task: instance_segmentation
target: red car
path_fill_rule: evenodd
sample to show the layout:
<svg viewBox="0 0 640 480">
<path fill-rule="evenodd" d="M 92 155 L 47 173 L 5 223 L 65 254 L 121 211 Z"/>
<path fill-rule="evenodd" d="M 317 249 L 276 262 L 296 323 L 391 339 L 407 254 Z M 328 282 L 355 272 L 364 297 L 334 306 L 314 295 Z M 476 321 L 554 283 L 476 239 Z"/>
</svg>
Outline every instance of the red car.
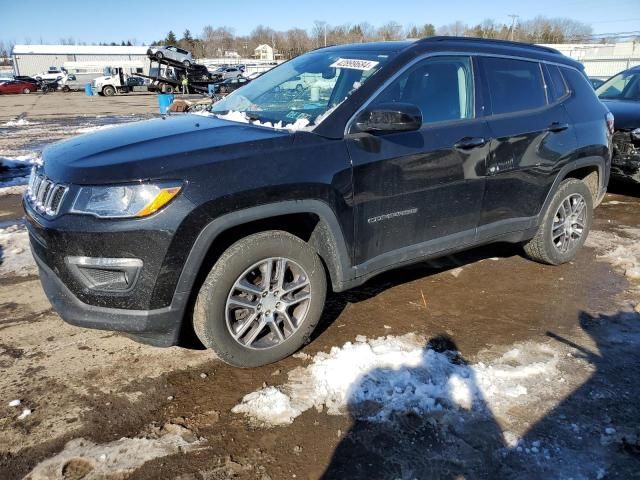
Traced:
<svg viewBox="0 0 640 480">
<path fill-rule="evenodd" d="M 0 94 L 12 94 L 23 93 L 27 94 L 31 92 L 36 91 L 38 87 L 34 84 L 29 82 L 12 80 L 13 81 L 0 82 Z"/>
</svg>

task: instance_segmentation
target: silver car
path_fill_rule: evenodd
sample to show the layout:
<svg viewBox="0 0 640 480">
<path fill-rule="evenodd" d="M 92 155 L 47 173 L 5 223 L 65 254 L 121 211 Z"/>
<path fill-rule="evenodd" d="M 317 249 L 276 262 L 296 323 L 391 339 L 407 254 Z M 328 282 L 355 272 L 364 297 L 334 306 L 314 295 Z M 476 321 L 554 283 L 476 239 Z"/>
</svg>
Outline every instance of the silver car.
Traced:
<svg viewBox="0 0 640 480">
<path fill-rule="evenodd" d="M 185 50 L 175 46 L 155 46 L 149 48 L 147 52 L 149 57 L 158 60 L 166 59 L 172 62 L 183 64 L 187 68 L 193 64 L 193 58 L 191 53 Z"/>
</svg>

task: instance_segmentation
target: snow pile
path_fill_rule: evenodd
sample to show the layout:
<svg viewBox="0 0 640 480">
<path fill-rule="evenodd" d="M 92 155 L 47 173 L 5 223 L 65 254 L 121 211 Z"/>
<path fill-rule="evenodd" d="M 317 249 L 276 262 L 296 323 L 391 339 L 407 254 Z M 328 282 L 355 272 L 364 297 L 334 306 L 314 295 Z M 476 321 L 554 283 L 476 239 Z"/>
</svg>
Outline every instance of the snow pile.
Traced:
<svg viewBox="0 0 640 480">
<path fill-rule="evenodd" d="M 640 279 L 640 228 L 623 227 L 618 229 L 619 235 L 617 233 L 594 230 L 590 232 L 585 243 L 587 247 L 595 248 L 598 253 L 598 257 L 607 261 L 624 272 L 626 276 L 632 279 Z"/>
<path fill-rule="evenodd" d="M 424 340 L 410 333 L 401 337 L 391 336 L 368 340 L 359 336 L 355 342 L 348 342 L 341 348 L 333 347 L 330 352 L 314 355 L 309 366 L 296 368 L 288 374 L 288 383 L 278 388 L 268 387 L 249 394 L 231 411 L 245 414 L 253 420 L 270 425 L 278 425 L 290 423 L 303 412 L 314 407 L 320 411 L 325 406 L 329 414 L 350 414 L 355 417 L 372 421 L 385 421 L 396 412 L 414 412 L 420 414 L 433 411 L 449 411 L 470 410 L 485 412 L 488 406 L 491 410 L 505 411 L 515 404 L 527 402 L 529 389 L 537 389 L 543 380 L 558 376 L 558 356 L 551 348 L 536 344 L 514 348 L 488 364 L 482 363 L 468 365 L 460 361 L 457 352 L 440 352 L 424 347 Z"/>
<path fill-rule="evenodd" d="M 25 276 L 37 273 L 37 268 L 31 254 L 27 230 L 24 225 L 12 225 L 6 228 L 0 228 L 0 276 L 4 277 L 10 274 L 20 276 Z"/>
<path fill-rule="evenodd" d="M 214 116 L 221 119 L 241 123 L 246 123 L 259 126 L 281 130 L 295 131 L 302 130 L 309 130 L 309 119 L 298 118 L 295 122 L 286 124 L 281 121 L 274 124 L 271 122 L 263 122 L 256 120 L 251 120 L 245 112 L 231 111 L 225 114 L 212 114 L 211 112 L 203 111 L 195 112 L 192 115 L 207 116 Z"/>
<path fill-rule="evenodd" d="M 4 169 L 23 168 L 27 168 L 35 164 L 40 164 L 41 160 L 40 156 L 34 152 L 32 152 L 27 154 L 18 156 L 13 158 L 3 157 L 0 156 L 0 170 Z"/>
<path fill-rule="evenodd" d="M 130 474 L 146 462 L 157 458 L 191 450 L 198 446 L 199 442 L 189 442 L 178 432 L 173 432 L 157 438 L 123 438 L 109 443 L 100 445 L 81 438 L 70 441 L 59 454 L 38 464 L 27 476 L 31 480 L 61 480 L 69 478 L 82 478 L 86 480 L 92 480 L 110 478 L 128 478 Z"/>
<path fill-rule="evenodd" d="M 5 127 L 17 127 L 30 125 L 33 123 L 23 118 L 19 118 L 21 119 L 11 120 L 2 125 Z"/>
</svg>

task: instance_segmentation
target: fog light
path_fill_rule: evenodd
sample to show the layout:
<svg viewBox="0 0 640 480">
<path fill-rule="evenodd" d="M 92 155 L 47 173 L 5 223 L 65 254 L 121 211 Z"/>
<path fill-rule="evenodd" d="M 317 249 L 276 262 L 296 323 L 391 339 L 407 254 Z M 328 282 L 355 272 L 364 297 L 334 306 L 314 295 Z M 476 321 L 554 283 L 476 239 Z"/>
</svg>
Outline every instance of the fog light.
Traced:
<svg viewBox="0 0 640 480">
<path fill-rule="evenodd" d="M 129 291 L 134 287 L 143 265 L 142 260 L 130 258 L 106 258 L 75 256 L 68 256 L 65 260 L 70 270 L 76 279 L 85 287 L 96 291 L 124 293 Z"/>
</svg>

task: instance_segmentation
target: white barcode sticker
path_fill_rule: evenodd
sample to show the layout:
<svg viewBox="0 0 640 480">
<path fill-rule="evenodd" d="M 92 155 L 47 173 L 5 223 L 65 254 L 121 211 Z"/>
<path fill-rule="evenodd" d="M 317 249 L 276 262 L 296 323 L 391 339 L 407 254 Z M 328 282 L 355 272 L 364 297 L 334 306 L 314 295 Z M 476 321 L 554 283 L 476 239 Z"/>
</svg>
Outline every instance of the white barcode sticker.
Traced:
<svg viewBox="0 0 640 480">
<path fill-rule="evenodd" d="M 370 70 L 380 63 L 377 61 L 357 59 L 345 59 L 341 58 L 329 66 L 332 68 L 339 68 L 352 69 L 366 71 Z"/>
</svg>

